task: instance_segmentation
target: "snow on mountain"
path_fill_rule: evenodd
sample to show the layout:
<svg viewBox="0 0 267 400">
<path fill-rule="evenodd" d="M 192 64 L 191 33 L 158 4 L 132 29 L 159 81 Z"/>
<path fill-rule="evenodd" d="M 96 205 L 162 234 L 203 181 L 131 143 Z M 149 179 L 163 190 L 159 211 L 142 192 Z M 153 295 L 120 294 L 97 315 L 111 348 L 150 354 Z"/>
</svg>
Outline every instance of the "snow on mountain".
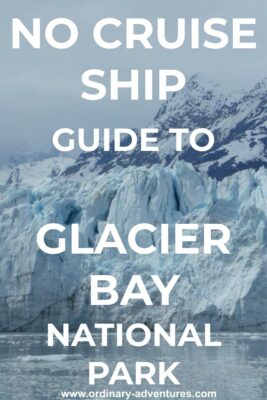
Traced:
<svg viewBox="0 0 267 400">
<path fill-rule="evenodd" d="M 140 146 L 134 151 L 128 153 L 104 152 L 101 148 L 92 153 L 82 153 L 74 165 L 65 171 L 65 175 L 79 174 L 83 175 L 89 172 L 103 173 L 115 167 L 120 166 L 124 168 L 130 165 L 140 166 L 144 165 L 149 166 L 159 163 L 163 165 L 168 165 L 179 159 L 193 164 L 198 170 L 207 172 L 209 176 L 214 177 L 220 180 L 240 170 L 251 168 L 257 170 L 262 166 L 267 166 L 267 140 L 266 136 L 267 122 L 267 78 L 256 85 L 253 89 L 246 93 L 228 94 L 218 84 L 206 80 L 196 74 L 187 83 L 185 88 L 163 104 L 153 121 L 147 127 L 160 129 L 158 141 L 159 152 L 140 152 Z M 188 144 L 185 137 L 183 152 L 175 152 L 175 135 L 169 133 L 169 128 L 188 128 L 192 130 L 198 128 L 208 128 L 215 134 L 215 145 L 211 151 L 204 153 L 195 152 Z"/>
<path fill-rule="evenodd" d="M 0 169 L 0 188 L 6 185 L 11 185 L 15 184 L 20 185 L 22 184 L 30 187 L 34 187 L 42 182 L 46 179 L 60 175 L 66 168 L 73 164 L 74 160 L 72 158 L 58 157 L 49 158 L 37 161 L 32 161 L 16 165 L 16 166 L 8 168 L 9 167 L 4 167 Z"/>
<path fill-rule="evenodd" d="M 94 177 L 88 175 L 76 181 L 68 177 L 55 175 L 43 180 L 36 179 L 35 186 L 25 179 L 3 183 L 0 205 L 0 331 L 46 331 L 48 321 L 60 327 L 68 321 L 73 329 L 81 322 L 92 324 L 96 322 L 142 322 L 148 325 L 159 322 L 166 326 L 172 322 L 182 327 L 190 321 L 202 329 L 204 323 L 210 322 L 215 330 L 266 330 L 267 256 L 266 248 L 267 238 L 267 169 L 261 168 L 258 172 L 246 170 L 218 182 L 198 172 L 189 164 L 176 160 L 172 165 L 164 166 L 116 168 Z M 231 229 L 230 255 L 222 255 L 218 250 L 209 255 L 175 255 L 172 234 L 170 255 L 161 255 L 159 250 L 160 238 L 158 229 L 154 234 L 145 235 L 141 240 L 157 245 L 157 252 L 148 256 L 140 256 L 129 250 L 127 255 L 120 255 L 113 249 L 105 250 L 102 255 L 72 255 L 69 250 L 63 254 L 55 256 L 47 255 L 37 248 L 36 235 L 42 225 L 54 222 L 65 224 L 68 246 L 70 239 L 70 225 L 78 222 L 80 226 L 80 244 L 85 247 L 97 243 L 106 223 L 115 223 L 124 242 L 130 228 L 139 222 L 148 222 L 158 227 L 164 222 L 172 227 L 176 223 L 224 223 Z M 117 277 L 121 295 L 133 274 L 141 274 L 146 283 L 153 301 L 158 304 L 158 295 L 151 284 L 150 275 L 159 274 L 163 281 L 175 274 L 181 275 L 177 288 L 173 291 L 169 308 L 161 306 L 145 307 L 141 302 L 135 302 L 127 307 L 114 306 L 92 307 L 89 303 L 91 274 L 111 274 Z M 57 236 L 51 233 L 47 239 L 50 245 L 56 245 Z M 197 248 L 202 246 L 202 235 L 199 235 Z M 35 176 L 39 176 L 39 165 L 35 164 Z M 40 171 L 44 167 L 40 161 Z"/>
<path fill-rule="evenodd" d="M 208 153 L 200 156 L 196 154 L 194 156 L 193 164 L 201 170 L 207 171 L 209 175 L 221 179 L 243 169 L 253 168 L 256 170 L 263 166 L 267 166 L 267 96 L 267 78 L 257 84 L 253 89 L 246 94 L 232 107 L 232 111 L 227 117 L 222 120 L 216 121 L 212 129 L 216 136 L 215 147 Z M 189 150 L 188 154 L 183 155 L 183 159 L 189 161 L 192 156 Z"/>
</svg>

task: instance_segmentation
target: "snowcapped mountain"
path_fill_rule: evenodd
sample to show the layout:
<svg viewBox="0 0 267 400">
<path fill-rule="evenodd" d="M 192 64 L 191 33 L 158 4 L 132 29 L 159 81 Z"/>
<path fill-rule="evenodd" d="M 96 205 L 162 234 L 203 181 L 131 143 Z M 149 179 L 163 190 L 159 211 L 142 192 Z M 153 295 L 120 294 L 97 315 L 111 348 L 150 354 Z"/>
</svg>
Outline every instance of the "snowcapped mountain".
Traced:
<svg viewBox="0 0 267 400">
<path fill-rule="evenodd" d="M 177 93 L 169 100 L 162 105 L 155 118 L 147 127 L 159 128 L 159 152 L 144 153 L 140 151 L 140 146 L 134 151 L 128 153 L 104 152 L 101 148 L 92 153 L 82 153 L 74 165 L 65 171 L 65 175 L 79 174 L 83 175 L 92 172 L 103 173 L 115 167 L 120 166 L 124 168 L 130 165 L 139 166 L 143 165 L 150 166 L 157 163 L 168 165 L 179 159 L 192 163 L 198 170 L 207 172 L 209 176 L 214 177 L 220 180 L 240 170 L 251 168 L 257 170 L 262 166 L 267 166 L 267 139 L 266 135 L 267 125 L 267 79 L 260 82 L 251 90 L 247 93 L 231 94 L 223 92 L 218 84 L 204 80 L 196 74 L 188 82 L 183 91 Z M 192 130 L 200 127 L 209 129 L 215 134 L 215 143 L 213 149 L 206 153 L 198 153 L 185 143 L 183 152 L 175 153 L 175 136 L 169 133 L 169 128 L 188 128 Z"/>
<path fill-rule="evenodd" d="M 42 159 L 38 161 L 32 161 L 19 164 L 13 167 L 4 167 L 0 169 L 0 194 L 1 192 L 1 187 L 6 187 L 6 185 L 18 185 L 16 186 L 24 185 L 28 187 L 34 187 L 43 182 L 47 179 L 58 176 L 63 173 L 65 169 L 72 165 L 74 161 L 72 158 L 58 157 L 53 157 L 51 158 Z"/>
<path fill-rule="evenodd" d="M 222 113 L 219 113 L 220 117 L 215 119 L 211 128 L 215 136 L 215 144 L 212 150 L 204 154 L 197 153 L 189 149 L 181 156 L 186 161 L 190 162 L 202 171 L 207 171 L 210 176 L 221 179 L 234 173 L 234 172 L 250 168 L 257 170 L 263 166 L 267 167 L 267 78 L 257 84 L 252 90 L 242 96 L 239 100 L 232 103 L 227 109 L 225 115 L 221 117 Z"/>
</svg>

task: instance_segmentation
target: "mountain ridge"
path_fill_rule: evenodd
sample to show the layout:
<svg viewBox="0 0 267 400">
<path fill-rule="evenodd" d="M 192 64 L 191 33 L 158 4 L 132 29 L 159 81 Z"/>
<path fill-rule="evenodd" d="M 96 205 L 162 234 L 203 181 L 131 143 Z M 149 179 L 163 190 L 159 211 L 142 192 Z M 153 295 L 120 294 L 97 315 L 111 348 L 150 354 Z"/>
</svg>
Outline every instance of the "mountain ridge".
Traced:
<svg viewBox="0 0 267 400">
<path fill-rule="evenodd" d="M 183 91 L 175 94 L 161 106 L 155 117 L 147 127 L 160 129 L 158 140 L 159 152 L 144 153 L 140 151 L 140 146 L 134 151 L 127 153 L 104 152 L 101 148 L 92 153 L 81 153 L 75 163 L 63 172 L 65 176 L 80 173 L 85 176 L 87 172 L 105 173 L 116 166 L 124 168 L 130 165 L 139 166 L 143 165 L 148 166 L 159 163 L 163 165 L 169 165 L 177 159 L 183 160 L 193 164 L 198 170 L 206 172 L 210 176 L 220 180 L 240 170 L 252 168 L 257 170 L 262 166 L 267 166 L 267 140 L 265 136 L 267 125 L 267 78 L 262 80 L 246 93 L 231 95 L 222 92 L 220 86 L 213 82 L 203 82 L 198 75 L 194 75 L 187 83 Z M 167 132 L 172 128 L 186 128 L 190 129 L 205 128 L 212 130 L 216 139 L 212 150 L 206 153 L 200 153 L 185 145 L 185 150 L 179 153 L 175 153 L 175 137 Z"/>
</svg>

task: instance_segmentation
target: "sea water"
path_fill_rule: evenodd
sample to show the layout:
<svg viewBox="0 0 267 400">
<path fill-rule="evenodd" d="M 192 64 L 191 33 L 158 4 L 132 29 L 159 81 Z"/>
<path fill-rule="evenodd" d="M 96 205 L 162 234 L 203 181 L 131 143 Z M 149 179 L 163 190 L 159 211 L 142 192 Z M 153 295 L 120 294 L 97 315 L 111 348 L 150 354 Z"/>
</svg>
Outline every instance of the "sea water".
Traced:
<svg viewBox="0 0 267 400">
<path fill-rule="evenodd" d="M 267 370 L 267 333 L 219 333 L 213 338 L 222 342 L 222 348 L 200 348 L 191 343 L 181 348 L 170 347 L 166 344 L 158 348 L 148 345 L 142 348 L 133 348 L 126 344 L 121 348 L 115 347 L 115 337 L 111 337 L 111 345 L 106 348 L 90 348 L 87 344 L 82 344 L 75 348 L 64 348 L 59 342 L 54 348 L 48 348 L 46 334 L 0 334 L 0 400 L 27 400 L 60 399 L 64 398 L 62 392 L 75 391 L 84 392 L 87 398 L 99 399 L 101 398 L 110 399 L 108 391 L 116 392 L 117 396 L 122 396 L 125 391 L 131 392 L 130 399 L 141 398 L 167 398 L 179 398 L 178 394 L 174 397 L 175 392 L 183 392 L 192 396 L 197 392 L 202 393 L 203 398 L 211 398 L 209 392 L 216 392 L 216 400 L 267 400 L 267 386 L 266 382 Z M 114 386 L 109 386 L 107 380 L 101 381 L 94 387 L 88 385 L 88 361 L 105 361 L 112 369 L 118 361 L 124 361 L 131 371 L 137 361 L 146 361 L 156 363 L 163 361 L 170 364 L 176 360 L 181 363 L 177 369 L 181 386 L 175 386 L 170 383 L 164 386 L 144 384 L 140 386 L 129 386 L 122 382 L 118 383 Z"/>
</svg>

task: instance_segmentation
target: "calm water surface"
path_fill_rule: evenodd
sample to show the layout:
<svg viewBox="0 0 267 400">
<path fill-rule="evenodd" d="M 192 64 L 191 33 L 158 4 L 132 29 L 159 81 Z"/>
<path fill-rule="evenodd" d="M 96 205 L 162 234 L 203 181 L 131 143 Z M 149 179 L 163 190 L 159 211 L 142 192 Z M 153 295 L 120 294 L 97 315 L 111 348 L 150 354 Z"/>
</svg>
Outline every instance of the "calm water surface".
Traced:
<svg viewBox="0 0 267 400">
<path fill-rule="evenodd" d="M 193 344 L 189 344 L 182 348 L 171 348 L 167 345 L 163 345 L 159 348 L 154 348 L 152 344 L 138 350 L 126 344 L 122 349 L 111 344 L 108 348 L 89 348 L 85 343 L 75 348 L 65 349 L 59 344 L 52 348 L 47 348 L 46 335 L 18 334 L 0 334 L 0 400 L 26 400 L 61 399 L 61 391 L 118 390 L 162 390 L 163 388 L 157 385 L 153 386 L 145 385 L 140 388 L 136 386 L 128 387 L 121 383 L 110 388 L 105 382 L 93 388 L 88 386 L 88 361 L 104 361 L 108 363 L 111 369 L 118 361 L 123 361 L 128 364 L 130 373 L 136 361 L 148 361 L 156 363 L 162 361 L 169 363 L 176 361 L 181 363 L 177 370 L 177 375 L 181 383 L 180 387 L 167 386 L 163 389 L 186 391 L 217 391 L 217 400 L 267 400 L 267 388 L 266 384 L 267 366 L 266 358 L 267 352 L 267 334 L 246 333 L 238 334 L 224 333 L 216 336 L 213 340 L 221 340 L 224 346 L 220 348 L 196 348 Z M 109 341 L 114 342 L 112 335 Z"/>
</svg>

